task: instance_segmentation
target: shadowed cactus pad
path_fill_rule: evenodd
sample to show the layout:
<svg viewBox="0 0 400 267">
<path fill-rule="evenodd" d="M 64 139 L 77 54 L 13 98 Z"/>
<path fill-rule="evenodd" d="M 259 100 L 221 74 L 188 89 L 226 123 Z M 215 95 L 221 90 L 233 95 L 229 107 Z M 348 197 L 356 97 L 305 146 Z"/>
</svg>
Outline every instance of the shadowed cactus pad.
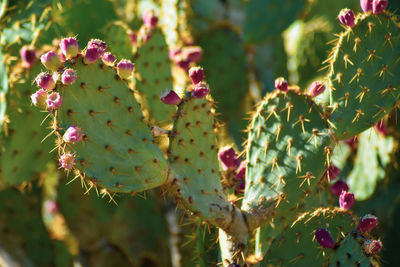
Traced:
<svg viewBox="0 0 400 267">
<path fill-rule="evenodd" d="M 330 75 L 331 103 L 332 113 L 330 118 L 335 126 L 334 130 L 337 138 L 341 140 L 351 137 L 365 130 L 374 125 L 393 108 L 400 95 L 400 78 L 398 74 L 400 70 L 400 29 L 394 17 L 387 12 L 378 16 L 363 14 L 358 16 L 355 28 L 347 30 L 341 34 L 329 58 L 330 66 Z"/>
</svg>

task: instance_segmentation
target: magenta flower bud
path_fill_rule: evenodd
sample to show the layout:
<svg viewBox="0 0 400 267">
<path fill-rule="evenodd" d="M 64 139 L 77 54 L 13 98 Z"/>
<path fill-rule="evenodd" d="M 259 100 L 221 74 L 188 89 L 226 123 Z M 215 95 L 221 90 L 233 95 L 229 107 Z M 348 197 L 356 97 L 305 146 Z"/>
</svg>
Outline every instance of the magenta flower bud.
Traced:
<svg viewBox="0 0 400 267">
<path fill-rule="evenodd" d="M 187 59 L 183 57 L 184 56 L 180 54 L 176 56 L 175 55 L 174 61 L 176 65 L 185 71 L 188 71 L 190 63 L 191 62 Z"/>
<path fill-rule="evenodd" d="M 69 153 L 64 153 L 59 159 L 59 163 L 61 167 L 67 170 L 71 170 L 75 165 L 75 156 Z"/>
<path fill-rule="evenodd" d="M 246 167 L 247 163 L 244 161 L 243 160 L 240 164 L 239 168 L 237 170 L 235 177 L 236 180 L 240 180 L 244 181 L 245 179 Z"/>
<path fill-rule="evenodd" d="M 315 97 L 319 95 L 325 91 L 325 87 L 324 83 L 323 83 L 319 81 L 316 81 L 312 83 L 309 88 L 308 93 L 311 97 Z"/>
<path fill-rule="evenodd" d="M 387 136 L 387 128 L 384 122 L 384 120 L 380 120 L 375 126 L 375 130 L 380 134 L 383 136 Z"/>
<path fill-rule="evenodd" d="M 186 58 L 191 62 L 197 62 L 201 60 L 203 53 L 202 48 L 198 46 L 187 46 L 189 47 L 184 47 L 182 52 L 185 58 Z"/>
<path fill-rule="evenodd" d="M 372 13 L 376 15 L 377 15 L 383 12 L 386 8 L 388 4 L 388 1 L 386 0 L 373 0 L 372 5 Z"/>
<path fill-rule="evenodd" d="M 339 175 L 341 171 L 338 167 L 332 164 L 327 168 L 327 169 L 324 174 L 324 178 L 325 177 L 330 181 L 335 180 Z"/>
<path fill-rule="evenodd" d="M 355 17 L 353 11 L 347 8 L 343 9 L 342 9 L 339 14 L 338 17 L 339 20 L 342 24 L 352 28 L 355 26 Z"/>
<path fill-rule="evenodd" d="M 193 83 L 194 84 L 198 84 L 198 83 L 203 81 L 204 77 L 204 72 L 203 68 L 199 67 L 193 67 L 189 69 L 189 76 Z"/>
<path fill-rule="evenodd" d="M 48 91 L 52 90 L 55 88 L 56 84 L 52 76 L 52 75 L 49 74 L 45 72 L 42 72 L 35 78 L 36 84 L 40 87 Z"/>
<path fill-rule="evenodd" d="M 382 248 L 383 246 L 382 242 L 378 240 L 366 240 L 363 244 L 362 246 L 365 253 L 370 256 L 373 255 L 377 254 Z"/>
<path fill-rule="evenodd" d="M 357 230 L 361 232 L 362 233 L 366 233 L 370 231 L 376 226 L 378 222 L 378 218 L 373 215 L 369 214 L 367 214 L 360 219 L 357 228 Z"/>
<path fill-rule="evenodd" d="M 63 73 L 61 79 L 61 80 L 64 85 L 68 85 L 72 84 L 76 81 L 77 77 L 77 72 L 73 69 L 66 69 Z"/>
<path fill-rule="evenodd" d="M 92 64 L 96 62 L 100 57 L 101 56 L 98 49 L 96 48 L 88 48 L 84 56 L 84 63 L 87 64 Z"/>
<path fill-rule="evenodd" d="M 134 68 L 134 64 L 130 61 L 125 59 L 122 59 L 117 65 L 117 70 L 118 74 L 121 79 L 127 79 L 131 77 L 133 73 Z"/>
<path fill-rule="evenodd" d="M 227 147 L 221 148 L 218 153 L 218 158 L 222 166 L 225 171 L 229 169 L 231 169 L 235 170 L 239 167 L 240 163 L 240 159 L 239 159 L 237 154 L 233 148 L 229 146 Z"/>
<path fill-rule="evenodd" d="M 47 93 L 48 92 L 43 89 L 39 89 L 39 90 L 35 92 L 35 93 L 31 95 L 31 100 L 34 106 L 39 107 L 37 108 L 45 109 L 46 107 Z"/>
<path fill-rule="evenodd" d="M 143 26 L 145 27 L 141 27 L 138 34 L 139 40 L 143 40 L 141 41 L 146 42 L 151 39 L 152 35 L 152 31 L 151 28 L 147 27 Z"/>
<path fill-rule="evenodd" d="M 210 91 L 209 87 L 208 86 L 205 82 L 201 82 L 197 84 L 196 84 L 193 91 L 192 96 L 195 98 L 204 98 Z"/>
<path fill-rule="evenodd" d="M 54 214 L 58 212 L 59 210 L 58 206 L 56 202 L 52 200 L 46 200 L 44 204 L 44 209 L 46 213 L 50 214 Z"/>
<path fill-rule="evenodd" d="M 111 52 L 107 52 L 103 54 L 102 59 L 103 63 L 104 63 L 109 66 L 114 66 L 114 64 L 116 60 L 115 56 L 110 53 Z"/>
<path fill-rule="evenodd" d="M 349 189 L 349 188 L 345 181 L 341 180 L 339 180 L 333 184 L 330 188 L 331 191 L 333 195 L 340 196 L 343 190 L 344 191 L 348 191 Z"/>
<path fill-rule="evenodd" d="M 107 46 L 105 42 L 101 40 L 97 39 L 91 39 L 88 43 L 87 47 L 90 48 L 96 48 L 98 51 L 99 57 L 103 55 L 106 52 Z"/>
<path fill-rule="evenodd" d="M 333 248 L 335 245 L 335 243 L 329 231 L 325 228 L 318 228 L 315 233 L 315 237 L 317 241 L 322 247 L 327 248 Z"/>
<path fill-rule="evenodd" d="M 145 10 L 142 16 L 143 21 L 145 26 L 151 28 L 151 29 L 156 27 L 158 22 L 158 18 L 155 14 L 153 10 Z"/>
<path fill-rule="evenodd" d="M 64 134 L 63 136 L 63 140 L 68 143 L 74 143 L 78 142 L 82 140 L 84 134 L 81 128 L 80 128 L 76 126 L 70 126 Z"/>
<path fill-rule="evenodd" d="M 182 50 L 181 48 L 174 48 L 170 50 L 169 53 L 169 58 L 172 60 L 174 60 L 177 55 L 181 54 Z"/>
<path fill-rule="evenodd" d="M 36 59 L 36 53 L 34 49 L 29 46 L 23 46 L 20 51 L 20 55 L 22 59 L 24 67 L 27 68 L 31 68 L 33 65 Z"/>
<path fill-rule="evenodd" d="M 360 0 L 360 4 L 362 9 L 363 9 L 364 13 L 367 13 L 372 11 L 372 4 L 373 0 Z"/>
<path fill-rule="evenodd" d="M 62 65 L 62 64 L 57 54 L 53 51 L 49 51 L 41 56 L 41 61 L 44 66 L 48 69 L 52 71 L 58 71 L 58 70 Z"/>
<path fill-rule="evenodd" d="M 344 210 L 348 210 L 351 208 L 355 201 L 354 194 L 346 191 L 342 191 L 339 197 L 339 202 L 340 208 Z"/>
<path fill-rule="evenodd" d="M 76 38 L 72 37 L 70 37 L 62 39 L 59 46 L 61 51 L 65 56 L 67 59 L 74 58 L 77 56 L 79 50 L 79 46 L 77 41 Z"/>
<path fill-rule="evenodd" d="M 279 90 L 285 92 L 289 91 L 288 90 L 288 84 L 287 80 L 282 77 L 280 77 L 275 80 L 275 87 Z"/>
<path fill-rule="evenodd" d="M 131 31 L 130 30 L 128 34 L 132 44 L 136 44 L 137 42 L 138 37 L 136 32 Z"/>
<path fill-rule="evenodd" d="M 52 92 L 51 94 L 47 96 L 46 104 L 48 109 L 53 110 L 58 109 L 62 104 L 62 99 L 59 93 L 57 92 Z"/>
<path fill-rule="evenodd" d="M 181 102 L 181 98 L 172 90 L 167 89 L 162 92 L 160 99 L 163 103 L 170 105 L 177 105 Z"/>
</svg>

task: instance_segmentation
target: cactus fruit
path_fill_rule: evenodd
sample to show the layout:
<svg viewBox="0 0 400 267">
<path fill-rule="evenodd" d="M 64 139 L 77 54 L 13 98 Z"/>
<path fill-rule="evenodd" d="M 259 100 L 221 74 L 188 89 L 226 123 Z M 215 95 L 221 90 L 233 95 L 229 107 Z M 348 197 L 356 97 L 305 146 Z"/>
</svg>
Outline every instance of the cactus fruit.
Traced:
<svg viewBox="0 0 400 267">
<path fill-rule="evenodd" d="M 76 57 L 79 51 L 79 46 L 77 41 L 76 38 L 72 37 L 67 37 L 69 38 L 65 38 L 60 41 L 60 49 L 64 56 L 68 59 Z"/>
<path fill-rule="evenodd" d="M 345 209 L 343 210 L 348 210 L 351 208 L 355 201 L 354 194 L 346 191 L 342 191 L 339 197 L 339 202 L 340 208 Z"/>
<path fill-rule="evenodd" d="M 349 27 L 352 28 L 355 26 L 355 17 L 353 11 L 349 9 L 346 8 L 341 10 L 338 16 L 339 21 L 344 25 Z"/>
<path fill-rule="evenodd" d="M 33 65 L 36 59 L 36 51 L 32 48 L 28 46 L 25 46 L 21 48 L 20 53 L 21 58 L 23 62 L 23 65 L 27 68 L 31 68 Z"/>
<path fill-rule="evenodd" d="M 54 89 L 56 85 L 53 76 L 45 72 L 42 72 L 35 78 L 36 84 L 40 87 L 48 91 L 50 91 Z"/>
<path fill-rule="evenodd" d="M 288 91 L 288 82 L 282 77 L 280 77 L 275 80 L 275 88 L 276 88 L 281 91 L 286 92 Z"/>
<path fill-rule="evenodd" d="M 361 233 L 366 233 L 372 230 L 376 226 L 378 222 L 378 218 L 370 214 L 368 214 L 360 218 L 357 228 Z"/>
<path fill-rule="evenodd" d="M 337 139 L 341 140 L 349 138 L 365 130 L 374 125 L 393 108 L 400 95 L 396 89 L 400 81 L 398 76 L 391 74 L 399 71 L 398 56 L 400 49 L 400 41 L 398 37 L 399 28 L 393 15 L 387 12 L 377 16 L 370 14 L 359 14 L 356 19 L 356 26 L 341 33 L 328 60 L 330 69 L 329 73 L 331 114 L 330 119 L 334 125 L 333 129 Z"/>
<path fill-rule="evenodd" d="M 328 248 L 333 248 L 335 245 L 335 243 L 329 231 L 325 228 L 320 228 L 316 230 L 315 234 L 315 238 L 319 244 L 323 247 Z"/>
</svg>

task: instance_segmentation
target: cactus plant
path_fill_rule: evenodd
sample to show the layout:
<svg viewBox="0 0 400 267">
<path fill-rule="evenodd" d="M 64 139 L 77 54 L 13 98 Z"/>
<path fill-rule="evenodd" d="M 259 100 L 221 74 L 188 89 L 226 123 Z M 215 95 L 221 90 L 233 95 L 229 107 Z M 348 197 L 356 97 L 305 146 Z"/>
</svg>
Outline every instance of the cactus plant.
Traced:
<svg viewBox="0 0 400 267">
<path fill-rule="evenodd" d="M 331 5 L 320 1 L 215 1 L 91 1 L 71 0 L 64 3 L 57 1 L 5 1 L 0 10 L 0 29 L 2 34 L 0 112 L 2 122 L 0 183 L 3 208 L 2 224 L 26 236 L 28 247 L 10 239 L 13 251 L 21 251 L 22 257 L 13 257 L 21 265 L 67 265 L 71 259 L 84 265 L 142 265 L 179 266 L 180 260 L 187 265 L 259 266 L 272 265 L 373 265 L 379 260 L 378 254 L 385 242 L 380 242 L 381 228 L 392 217 L 365 210 L 363 198 L 371 198 L 371 209 L 390 203 L 382 200 L 382 184 L 390 174 L 390 184 L 395 185 L 391 152 L 397 149 L 396 128 L 386 116 L 398 105 L 399 22 L 384 0 L 360 1 L 364 13 L 358 13 L 353 2 L 346 7 L 340 1 Z M 42 231 L 44 257 L 31 248 L 37 237 L 16 220 L 14 211 L 7 206 L 15 198 L 30 200 L 30 194 L 20 195 L 14 187 L 36 188 L 50 178 L 45 173 L 46 166 L 54 166 L 54 157 L 59 168 L 67 174 L 72 185 L 61 185 L 58 194 L 54 188 L 43 210 L 56 211 L 68 235 L 61 235 L 52 228 L 50 236 Z M 196 238 L 191 254 L 179 247 L 179 233 Z M 328 69 L 316 72 L 328 48 L 323 44 L 336 32 L 333 48 L 325 61 Z M 183 211 L 181 221 L 193 223 L 192 227 L 179 226 L 171 204 L 170 196 Z M 253 99 L 258 102 L 246 130 L 243 114 L 250 108 Z M 22 207 L 20 214 L 38 216 L 36 203 L 31 210 Z M 369 130 L 382 120 L 389 122 L 387 130 L 379 123 L 371 139 Z M 244 152 L 234 152 L 245 137 Z M 63 175 L 53 173 L 53 179 L 64 183 Z M 107 205 L 94 194 L 110 197 Z M 0 242 L 0 251 L 12 251 L 7 246 Z M 42 222 L 38 219 L 31 224 L 42 229 Z M 391 201 L 397 197 L 395 190 L 389 190 Z M 360 179 L 366 170 L 371 181 Z M 276 88 L 259 101 L 261 93 L 271 90 Z M 138 193 L 148 200 L 132 199 Z M 179 253 L 196 256 L 192 261 Z M 219 246 L 211 244 L 218 234 Z M 148 251 L 157 246 L 158 255 Z M 53 250 L 59 252 L 60 257 L 53 257 Z M 284 40 L 281 36 L 290 25 Z M 370 137 L 374 146 L 366 145 Z M 147 234 L 137 239 L 140 231 Z M 369 190 L 362 190 L 367 181 Z M 247 138 L 240 132 L 248 130 Z M 76 240 L 70 243 L 65 236 Z"/>
</svg>

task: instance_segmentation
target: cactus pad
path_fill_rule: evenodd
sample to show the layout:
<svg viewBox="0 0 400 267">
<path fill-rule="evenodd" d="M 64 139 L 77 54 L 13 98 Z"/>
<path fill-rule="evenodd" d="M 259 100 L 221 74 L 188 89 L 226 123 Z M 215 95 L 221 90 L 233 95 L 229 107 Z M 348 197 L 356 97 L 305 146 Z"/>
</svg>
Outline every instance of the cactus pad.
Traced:
<svg viewBox="0 0 400 267">
<path fill-rule="evenodd" d="M 164 104 L 160 101 L 160 96 L 163 91 L 167 89 L 173 89 L 173 84 L 171 70 L 172 67 L 169 58 L 169 50 L 163 34 L 160 29 L 155 29 L 150 40 L 141 44 L 138 48 L 134 58 L 136 69 L 135 68 L 136 89 L 140 94 L 145 106 L 148 110 L 150 118 L 149 119 L 150 122 L 157 122 L 158 124 L 163 126 L 172 122 L 172 117 L 177 107 Z"/>
<path fill-rule="evenodd" d="M 80 56 L 75 62 L 71 62 L 70 67 L 76 70 L 78 78 L 74 84 L 67 86 L 60 86 L 59 91 L 63 100 L 63 105 L 57 112 L 56 120 L 59 151 L 75 153 L 76 157 L 75 173 L 82 178 L 87 178 L 93 186 L 100 185 L 112 191 L 123 192 L 134 192 L 146 190 L 163 184 L 166 178 L 167 166 L 161 152 L 152 142 L 152 137 L 147 125 L 143 123 L 143 118 L 139 104 L 135 101 L 132 90 L 122 81 L 118 77 L 113 69 L 99 62 L 89 65 L 84 65 Z M 72 125 L 80 127 L 85 135 L 82 141 L 66 145 L 60 137 Z"/>
<path fill-rule="evenodd" d="M 321 117 L 319 109 L 309 96 L 296 91 L 291 90 L 286 93 L 275 92 L 265 98 L 260 105 L 251 123 L 247 148 L 247 156 L 246 185 L 243 208 L 250 211 L 255 206 L 264 204 L 275 206 L 276 215 L 274 219 L 277 226 L 282 229 L 285 225 L 287 217 L 291 217 L 305 207 L 303 202 L 312 191 L 325 171 L 325 162 L 331 150 L 329 136 L 326 123 Z"/>
<path fill-rule="evenodd" d="M 225 218 L 220 218 L 220 211 L 231 205 L 225 198 L 219 176 L 219 167 L 217 157 L 217 152 L 216 135 L 214 129 L 214 116 L 210 101 L 206 99 L 197 99 L 189 97 L 183 100 L 178 109 L 174 124 L 173 132 L 170 141 L 170 159 L 172 175 L 174 179 L 173 183 L 177 185 L 178 201 L 180 201 L 192 211 L 199 214 L 206 220 L 212 222 Z"/>
<path fill-rule="evenodd" d="M 367 129 L 375 124 L 393 108 L 400 96 L 400 76 L 395 74 L 400 72 L 400 29 L 393 16 L 388 13 L 384 13 L 378 16 L 363 14 L 358 16 L 355 28 L 347 30 L 341 34 L 329 58 L 330 66 L 330 81 L 332 114 L 330 119 L 335 126 L 336 137 L 340 140 L 349 138 Z"/>
</svg>

